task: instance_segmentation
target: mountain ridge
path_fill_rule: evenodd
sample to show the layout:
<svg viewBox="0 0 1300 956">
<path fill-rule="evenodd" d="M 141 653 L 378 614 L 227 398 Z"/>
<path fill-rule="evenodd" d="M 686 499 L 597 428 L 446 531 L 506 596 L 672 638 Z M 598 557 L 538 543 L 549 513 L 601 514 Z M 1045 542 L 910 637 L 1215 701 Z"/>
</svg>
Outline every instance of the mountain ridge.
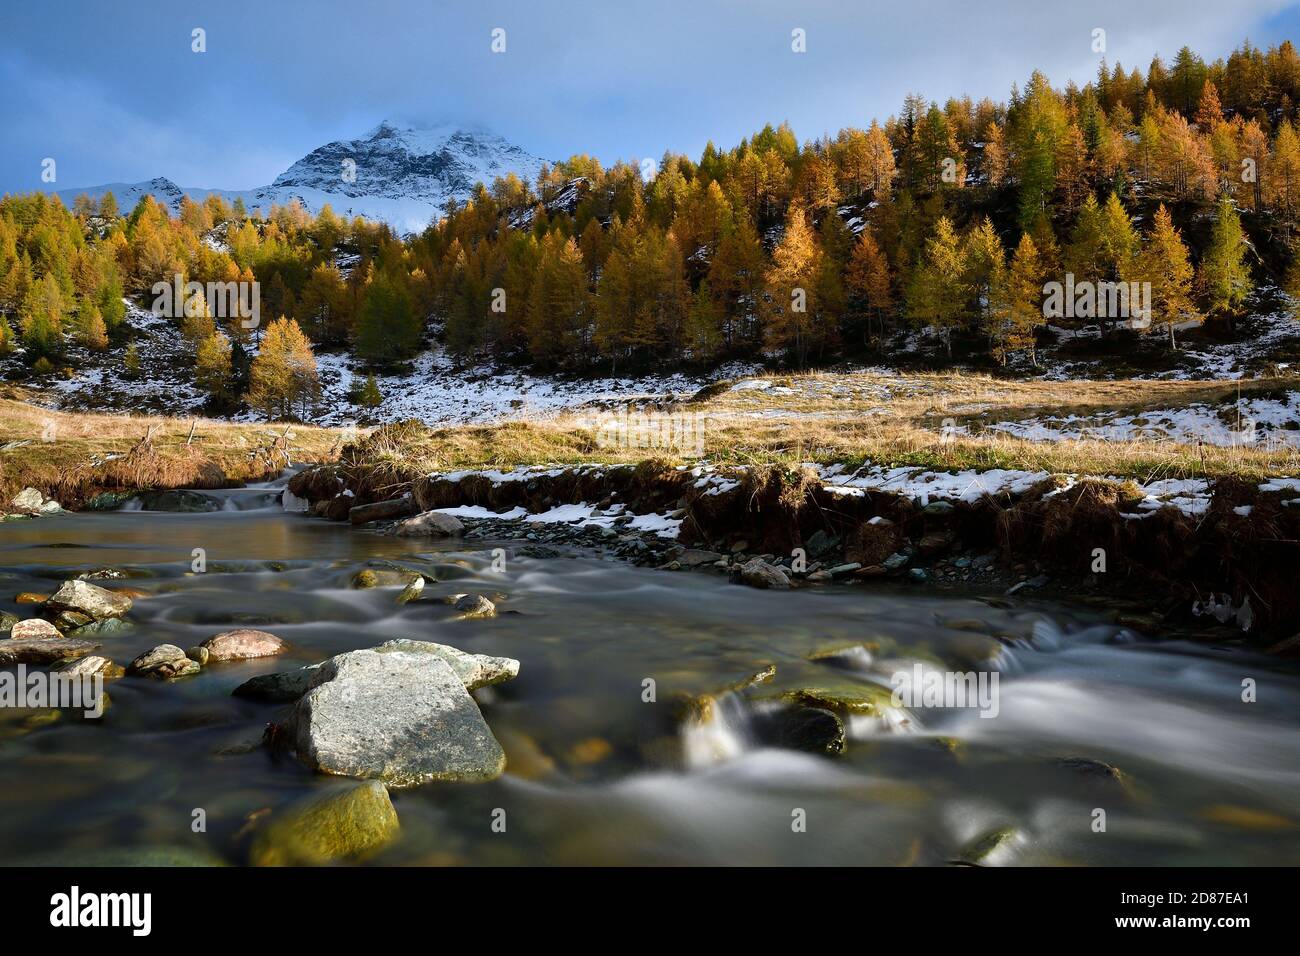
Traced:
<svg viewBox="0 0 1300 956">
<path fill-rule="evenodd" d="M 147 193 L 177 212 L 183 195 L 199 200 L 214 193 L 232 202 L 241 198 L 249 209 L 299 200 L 312 214 L 328 203 L 338 215 L 382 220 L 400 232 L 417 232 L 443 214 L 450 202 L 467 200 L 478 182 L 490 185 L 494 178 L 512 173 L 531 183 L 546 162 L 481 125 L 450 123 L 421 126 L 385 119 L 358 139 L 333 141 L 319 146 L 289 166 L 268 185 L 241 190 L 182 187 L 164 175 L 135 183 L 112 183 L 55 191 L 68 204 L 83 193 L 96 200 L 112 190 L 120 208 L 127 211 Z"/>
</svg>

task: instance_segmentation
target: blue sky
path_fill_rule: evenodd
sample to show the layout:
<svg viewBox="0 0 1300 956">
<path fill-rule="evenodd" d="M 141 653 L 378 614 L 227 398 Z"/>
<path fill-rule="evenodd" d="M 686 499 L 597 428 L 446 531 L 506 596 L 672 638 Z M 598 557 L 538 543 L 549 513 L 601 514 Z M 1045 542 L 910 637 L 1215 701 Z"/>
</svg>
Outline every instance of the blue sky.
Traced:
<svg viewBox="0 0 1300 956">
<path fill-rule="evenodd" d="M 248 188 L 266 184 L 302 154 L 330 140 L 359 136 L 386 116 L 417 123 L 460 121 L 485 126 L 539 155 L 555 158 L 588 151 L 607 161 L 661 155 L 666 148 L 696 156 L 709 138 L 726 147 L 769 121 L 789 120 L 801 139 L 887 117 L 910 90 L 938 100 L 963 93 L 1005 100 L 1011 85 L 1041 66 L 1055 82 L 1091 79 L 1100 56 L 1091 50 L 1091 30 L 1105 28 L 1108 60 L 1144 70 L 1155 52 L 1169 60 L 1184 42 L 1211 61 L 1246 39 L 1264 47 L 1300 34 L 1300 8 L 1282 0 L 1108 0 L 1084 4 L 1020 0 L 880 2 L 876 0 L 650 0 L 641 4 L 609 0 L 321 0 L 317 2 L 98 0 L 0 4 L 0 192 L 41 188 L 41 159 L 57 159 L 57 189 L 165 175 L 185 187 Z M 191 52 L 191 30 L 206 29 L 207 53 Z M 506 30 L 506 53 L 491 53 L 491 30 Z M 806 30 L 807 53 L 792 53 L 793 28 Z"/>
</svg>

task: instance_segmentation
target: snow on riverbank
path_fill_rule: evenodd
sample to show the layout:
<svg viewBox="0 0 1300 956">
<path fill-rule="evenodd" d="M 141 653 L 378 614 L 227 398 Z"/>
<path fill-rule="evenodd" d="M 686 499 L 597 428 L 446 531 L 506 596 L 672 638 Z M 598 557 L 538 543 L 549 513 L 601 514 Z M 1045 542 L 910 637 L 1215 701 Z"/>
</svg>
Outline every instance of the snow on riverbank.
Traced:
<svg viewBox="0 0 1300 956">
<path fill-rule="evenodd" d="M 530 514 L 525 508 L 517 507 L 498 513 L 481 506 L 461 506 L 433 509 L 441 513 L 468 519 L 489 519 L 544 524 L 566 524 L 580 527 L 619 528 L 624 532 L 631 531 L 655 534 L 664 538 L 677 539 L 683 519 L 659 514 L 637 515 L 627 513 L 625 505 L 615 504 L 604 510 L 588 503 L 559 505 L 544 512 Z M 617 525 L 615 520 L 629 517 L 630 521 Z"/>
<path fill-rule="evenodd" d="M 823 465 L 804 463 L 819 475 L 824 489 L 832 494 L 855 498 L 871 492 L 903 495 L 926 507 L 935 502 L 961 502 L 971 505 L 987 495 L 1020 496 L 1056 476 L 1059 486 L 1046 494 L 1052 496 L 1078 484 L 1081 476 L 1009 469 L 934 471 L 920 467 L 868 465 L 851 471 L 841 464 Z M 538 514 L 519 507 L 498 513 L 481 506 L 463 506 L 435 509 L 459 517 L 546 523 L 565 523 L 588 527 L 618 527 L 676 538 L 682 523 L 681 513 L 636 515 L 616 526 L 616 519 L 627 519 L 628 513 L 624 504 L 615 504 L 603 510 L 590 503 L 558 505 Z M 1128 516 L 1138 519 L 1165 507 L 1174 507 L 1191 517 L 1202 515 L 1209 509 L 1213 492 L 1212 482 L 1201 478 L 1168 478 L 1134 483 L 1144 496 Z M 567 470 L 598 471 L 629 466 L 582 465 L 569 469 L 561 467 L 520 467 L 510 471 L 472 469 L 429 476 L 455 482 L 470 476 L 484 477 L 495 485 L 561 475 Z M 743 466 L 720 469 L 705 462 L 692 467 L 679 466 L 677 471 L 688 471 L 694 488 L 706 495 L 723 495 L 736 489 L 747 468 Z M 1261 492 L 1300 492 L 1300 478 L 1276 478 L 1258 485 Z M 1098 480 L 1124 482 L 1121 478 L 1106 476 Z M 1300 497 L 1284 503 L 1300 505 Z"/>
</svg>

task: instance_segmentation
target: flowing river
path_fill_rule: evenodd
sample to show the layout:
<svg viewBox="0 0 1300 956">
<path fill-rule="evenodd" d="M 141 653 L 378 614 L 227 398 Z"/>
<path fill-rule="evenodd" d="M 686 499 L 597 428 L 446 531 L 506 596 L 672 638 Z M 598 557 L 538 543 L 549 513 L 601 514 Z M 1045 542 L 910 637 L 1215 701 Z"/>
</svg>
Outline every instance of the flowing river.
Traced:
<svg viewBox="0 0 1300 956">
<path fill-rule="evenodd" d="M 223 510 L 187 514 L 138 510 L 63 515 L 0 525 L 0 608 L 26 616 L 12 598 L 20 591 L 51 592 L 65 579 L 106 565 L 131 574 L 122 584 L 147 592 L 127 615 L 133 629 L 103 638 L 101 653 L 121 664 L 164 641 L 185 648 L 232 626 L 261 627 L 293 644 L 286 657 L 208 666 L 199 675 L 170 683 L 131 676 L 108 684 L 112 704 L 102 719 L 33 720 L 33 712 L 0 708 L 0 863 L 195 856 L 241 864 L 255 821 L 294 798 L 338 784 L 259 744 L 267 723 L 282 720 L 288 708 L 230 696 L 246 679 L 403 636 L 520 660 L 518 679 L 474 694 L 509 758 L 505 776 L 488 784 L 433 784 L 392 793 L 402 835 L 369 864 L 997 864 L 1296 864 L 1300 856 L 1300 684 L 1294 665 L 1241 651 L 1145 638 L 1080 610 L 1025 601 L 945 597 L 919 588 L 830 587 L 773 593 L 737 586 L 712 573 L 649 571 L 583 551 L 556 558 L 519 557 L 516 542 L 406 540 L 282 511 L 274 485 L 205 494 Z M 763 685 L 719 697 L 704 720 L 684 726 L 670 716 L 680 695 L 715 692 L 772 664 L 775 687 L 889 685 L 887 674 L 920 666 L 997 673 L 996 717 L 971 707 L 921 707 L 850 719 L 844 752 L 834 756 L 764 745 L 755 729 Z M 490 620 L 458 620 L 448 605 L 427 600 L 399 607 L 394 587 L 354 590 L 352 576 L 385 560 L 432 575 L 425 597 L 477 590 L 497 600 L 501 614 Z M 204 549 L 206 571 L 192 572 L 193 549 Z M 493 569 L 493 547 L 506 553 L 505 569 Z M 1242 701 L 1246 679 L 1253 681 L 1255 701 Z"/>
</svg>

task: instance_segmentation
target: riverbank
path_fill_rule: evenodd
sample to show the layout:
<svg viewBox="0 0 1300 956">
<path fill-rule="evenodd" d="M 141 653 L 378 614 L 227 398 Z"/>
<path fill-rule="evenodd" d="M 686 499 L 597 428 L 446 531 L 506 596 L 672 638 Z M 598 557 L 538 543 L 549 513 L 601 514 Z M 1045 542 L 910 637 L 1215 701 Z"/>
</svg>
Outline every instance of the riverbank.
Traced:
<svg viewBox="0 0 1300 956">
<path fill-rule="evenodd" d="M 687 466 L 656 458 L 633 465 L 583 465 L 419 472 L 418 456 L 401 454 L 403 442 L 422 448 L 435 439 L 411 425 L 381 430 L 344 449 L 340 462 L 305 470 L 290 481 L 288 489 L 318 516 L 361 524 L 438 511 L 469 521 L 504 522 L 493 534 L 514 538 L 548 526 L 580 530 L 584 540 L 653 567 L 714 567 L 746 583 L 774 589 L 879 580 L 1010 592 L 1042 590 L 1058 596 L 1101 600 L 1120 608 L 1142 608 L 1130 620 L 1152 634 L 1171 629 L 1203 633 L 1208 639 L 1274 646 L 1295 634 L 1300 606 L 1293 584 L 1300 562 L 1300 480 L 1235 477 L 1137 480 L 1009 469 L 940 471 L 917 467 L 818 465 Z"/>
<path fill-rule="evenodd" d="M 53 411 L 11 398 L 0 399 L 0 513 L 23 488 L 33 488 L 68 509 L 111 507 L 137 492 L 193 488 L 227 488 L 271 479 L 295 464 L 325 461 L 336 455 L 348 431 L 301 426 L 236 424 L 201 418 L 188 419 L 132 415 L 104 415 Z"/>
<path fill-rule="evenodd" d="M 1236 413 L 1261 431 L 1248 443 L 1233 443 L 1247 428 L 1220 407 L 1233 383 L 1144 383 L 1070 384 L 1075 404 L 1055 415 L 1055 437 L 1046 437 L 1041 402 L 1064 400 L 1061 382 L 998 386 L 963 375 L 894 383 L 888 420 L 867 413 L 882 395 L 823 376 L 754 378 L 713 388 L 689 402 L 596 415 L 437 429 L 409 421 L 360 434 L 345 430 L 52 413 L 12 400 L 0 401 L 4 501 L 28 486 L 72 509 L 116 508 L 140 491 L 230 487 L 269 479 L 290 465 L 310 464 L 289 483 L 294 506 L 333 520 L 392 519 L 429 511 L 449 511 L 468 522 L 506 521 L 499 534 L 543 527 L 593 529 L 604 549 L 653 567 L 715 569 L 740 580 L 779 588 L 884 581 L 994 593 L 1026 592 L 1103 603 L 1138 627 L 1273 648 L 1300 630 L 1300 599 L 1292 585 L 1300 566 L 1300 487 L 1291 392 L 1281 380 L 1249 383 L 1234 400 Z M 1153 405 L 1179 408 L 1163 422 L 1202 429 L 1191 439 L 1152 437 Z M 646 427 L 679 440 L 698 437 L 702 448 L 673 448 L 662 458 L 638 439 Z M 1079 431 L 1098 421 L 1123 422 L 1130 438 L 1104 439 Z"/>
</svg>

